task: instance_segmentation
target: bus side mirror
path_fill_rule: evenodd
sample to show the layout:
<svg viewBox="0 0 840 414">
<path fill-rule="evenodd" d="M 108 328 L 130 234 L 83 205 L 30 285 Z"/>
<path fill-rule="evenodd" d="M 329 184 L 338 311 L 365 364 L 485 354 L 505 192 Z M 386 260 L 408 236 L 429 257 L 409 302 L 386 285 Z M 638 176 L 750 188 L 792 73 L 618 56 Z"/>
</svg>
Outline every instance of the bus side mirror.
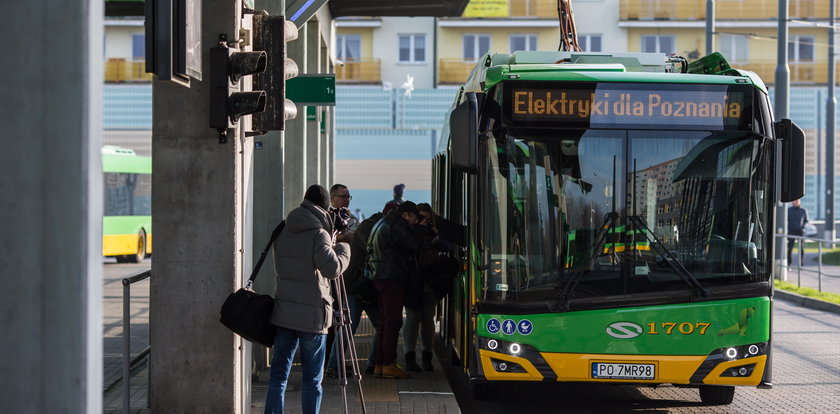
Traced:
<svg viewBox="0 0 840 414">
<path fill-rule="evenodd" d="M 462 103 L 455 107 L 450 115 L 449 126 L 452 160 L 454 167 L 465 172 L 473 174 L 477 173 L 478 133 L 478 117 L 479 107 L 477 94 L 473 92 L 466 92 L 465 99 Z"/>
<path fill-rule="evenodd" d="M 805 153 L 805 136 L 804 131 L 789 119 L 783 119 L 775 124 L 776 134 L 776 138 L 781 140 L 781 184 L 780 201 L 785 202 L 790 202 L 802 198 L 804 195 L 805 179 L 804 175 Z"/>
</svg>

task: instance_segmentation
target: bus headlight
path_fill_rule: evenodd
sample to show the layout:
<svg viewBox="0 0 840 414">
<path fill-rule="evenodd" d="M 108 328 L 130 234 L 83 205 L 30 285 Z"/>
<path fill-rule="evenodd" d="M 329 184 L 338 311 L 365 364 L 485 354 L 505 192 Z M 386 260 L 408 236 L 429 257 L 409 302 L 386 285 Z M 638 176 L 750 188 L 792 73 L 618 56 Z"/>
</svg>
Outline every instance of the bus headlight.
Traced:
<svg viewBox="0 0 840 414">
<path fill-rule="evenodd" d="M 498 347 L 498 342 L 494 339 L 492 339 L 488 341 L 487 345 L 490 350 L 496 350 Z"/>
<path fill-rule="evenodd" d="M 736 359 L 738 355 L 737 349 L 735 348 L 727 348 L 725 352 L 726 357 L 732 360 Z"/>
<path fill-rule="evenodd" d="M 509 348 L 510 353 L 516 355 L 520 353 L 521 351 L 521 346 L 517 343 L 512 343 Z"/>
</svg>

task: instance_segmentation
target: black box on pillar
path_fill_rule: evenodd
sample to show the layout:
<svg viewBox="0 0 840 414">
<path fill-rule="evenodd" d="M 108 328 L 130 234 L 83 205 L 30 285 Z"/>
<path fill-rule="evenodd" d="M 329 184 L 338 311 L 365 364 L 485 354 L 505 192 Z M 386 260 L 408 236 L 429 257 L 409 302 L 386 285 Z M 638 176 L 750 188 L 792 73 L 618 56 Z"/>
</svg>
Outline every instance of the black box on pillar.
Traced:
<svg viewBox="0 0 840 414">
<path fill-rule="evenodd" d="M 267 96 L 266 111 L 253 116 L 253 127 L 255 131 L 284 130 L 285 120 L 294 119 L 297 115 L 297 110 L 294 103 L 285 98 L 285 80 L 298 76 L 298 66 L 293 60 L 286 57 L 286 43 L 297 39 L 298 35 L 297 27 L 283 16 L 273 16 L 256 14 L 253 19 L 254 41 L 254 49 L 263 50 L 267 53 L 267 66 L 268 70 L 254 77 L 254 88 L 266 91 Z"/>
<path fill-rule="evenodd" d="M 240 81 L 243 76 L 251 75 L 265 71 L 267 62 L 267 56 L 265 51 L 240 52 L 228 46 L 225 35 L 220 35 L 220 42 L 210 50 L 210 108 L 209 115 L 210 127 L 217 129 L 220 133 L 222 141 L 227 129 L 235 127 L 240 117 L 265 111 L 267 98 L 266 91 L 255 88 L 250 91 L 240 91 Z"/>
</svg>

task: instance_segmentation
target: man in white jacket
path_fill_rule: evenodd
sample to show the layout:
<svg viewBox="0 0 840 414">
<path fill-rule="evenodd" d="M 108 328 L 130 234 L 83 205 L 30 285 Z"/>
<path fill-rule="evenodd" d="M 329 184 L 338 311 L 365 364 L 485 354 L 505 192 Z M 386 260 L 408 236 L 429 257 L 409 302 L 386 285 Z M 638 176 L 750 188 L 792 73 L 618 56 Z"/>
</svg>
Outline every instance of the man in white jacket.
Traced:
<svg viewBox="0 0 840 414">
<path fill-rule="evenodd" d="M 333 321 L 332 299 L 330 281 L 340 276 L 348 266 L 350 258 L 350 246 L 346 243 L 336 243 L 333 228 L 333 219 L 329 213 L 329 195 L 325 189 L 317 184 L 307 188 L 303 202 L 287 215 L 285 228 L 274 242 L 273 249 L 276 279 L 275 305 L 272 314 L 272 323 L 277 327 L 265 413 L 284 413 L 284 395 L 293 359 L 299 345 L 301 349 L 302 383 L 301 387 L 302 413 L 319 413 L 322 392 L 321 384 L 325 354 L 326 335 Z"/>
</svg>

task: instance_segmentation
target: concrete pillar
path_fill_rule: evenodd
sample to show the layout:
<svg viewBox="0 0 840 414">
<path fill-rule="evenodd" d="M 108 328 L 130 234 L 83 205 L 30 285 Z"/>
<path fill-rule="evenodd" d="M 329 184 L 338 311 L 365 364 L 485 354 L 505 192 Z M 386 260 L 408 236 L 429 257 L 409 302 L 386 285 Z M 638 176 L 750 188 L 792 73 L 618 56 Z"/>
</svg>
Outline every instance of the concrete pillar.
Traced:
<svg viewBox="0 0 840 414">
<path fill-rule="evenodd" d="M 218 35 L 225 32 L 231 40 L 239 35 L 242 1 L 204 0 L 202 4 L 202 81 L 193 80 L 189 88 L 158 81 L 153 82 L 153 220 L 155 251 L 152 264 L 150 321 L 151 359 L 151 410 L 157 412 L 242 413 L 250 404 L 250 376 L 246 374 L 250 366 L 250 344 L 233 334 L 218 321 L 220 307 L 227 295 L 242 285 L 244 261 L 242 252 L 250 248 L 251 228 L 245 224 L 250 220 L 250 148 L 252 141 L 243 138 L 242 125 L 229 134 L 227 143 L 220 144 L 217 131 L 208 127 L 209 87 L 209 48 L 218 42 Z"/>
<path fill-rule="evenodd" d="M 327 184 L 324 179 L 320 174 L 321 150 L 319 115 L 317 106 L 312 108 L 307 108 L 307 114 L 314 109 L 315 115 L 313 120 L 310 116 L 306 117 L 307 129 L 306 142 L 307 148 L 306 155 L 307 161 L 306 170 L 307 184 L 317 183 L 323 185 Z M 320 50 L 320 46 L 322 42 L 320 32 L 320 22 L 313 19 L 308 22 L 305 29 L 307 33 L 306 46 L 308 51 L 307 56 L 307 69 L 306 73 L 314 74 L 319 72 L 321 68 L 320 59 L 321 55 Z"/>
<path fill-rule="evenodd" d="M 254 138 L 262 149 L 255 149 L 253 161 L 253 237 L 252 262 L 256 263 L 275 226 L 284 218 L 283 200 L 284 174 L 284 136 L 283 131 L 269 131 L 268 134 Z M 275 280 L 273 260 L 273 254 L 268 254 L 261 270 L 254 284 L 254 291 L 261 293 L 274 295 L 275 287 Z M 268 358 L 267 348 L 252 344 L 254 349 L 253 356 L 256 370 L 261 370 L 267 366 Z M 269 0 L 256 0 L 256 9 L 268 11 L 272 15 L 282 15 L 284 10 L 278 2 Z M 246 268 L 246 278 L 250 273 L 250 268 Z"/>
<path fill-rule="evenodd" d="M 284 158 L 284 215 L 299 205 L 309 184 L 306 174 L 307 163 L 306 150 L 307 144 L 306 137 L 307 133 L 306 110 L 304 106 L 298 106 L 297 118 L 286 122 L 285 138 L 284 143 L 285 147 Z M 307 40 L 308 34 L 306 28 L 308 24 L 304 24 L 299 30 L 299 38 L 287 45 L 287 55 L 298 64 L 300 73 L 307 73 Z"/>
<path fill-rule="evenodd" d="M 32 0 L 5 3 L 0 33 L 6 39 L 18 39 L 6 43 L 3 62 L 7 72 L 0 84 L 2 91 L 0 119 L 4 128 L 0 158 L 0 220 L 5 230 L 0 234 L 2 290 L 3 339 L 0 345 L 0 413 L 102 413 L 102 238 L 103 180 L 101 171 L 103 52 L 103 1 L 60 2 Z"/>
</svg>

